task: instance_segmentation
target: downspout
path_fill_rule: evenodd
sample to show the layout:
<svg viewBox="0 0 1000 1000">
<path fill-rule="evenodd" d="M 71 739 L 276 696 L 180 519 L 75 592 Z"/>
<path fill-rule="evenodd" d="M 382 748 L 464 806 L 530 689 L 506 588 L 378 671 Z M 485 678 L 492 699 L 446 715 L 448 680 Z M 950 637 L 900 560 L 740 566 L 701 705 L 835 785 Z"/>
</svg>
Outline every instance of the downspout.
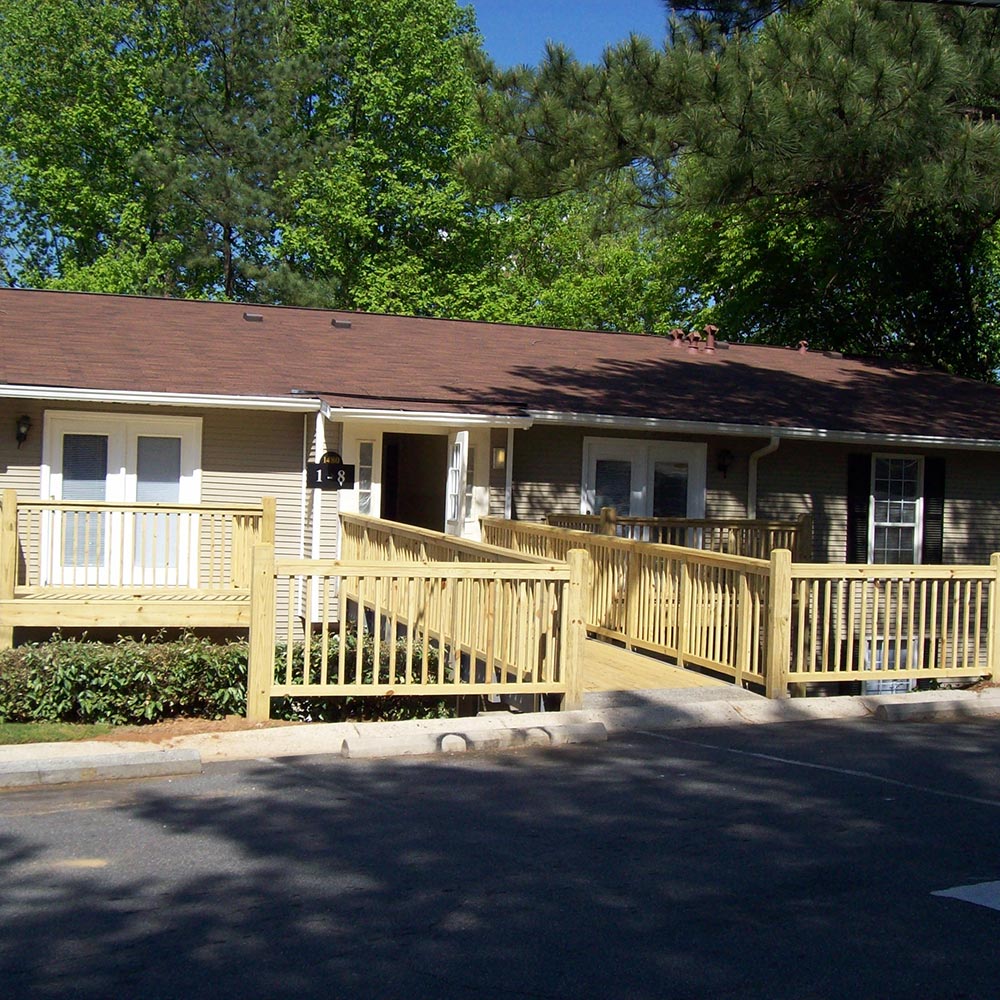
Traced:
<svg viewBox="0 0 1000 1000">
<path fill-rule="evenodd" d="M 512 474 L 513 460 L 514 428 L 510 426 L 507 429 L 506 458 L 505 475 L 504 510 L 504 520 L 510 520 L 512 513 Z"/>
<path fill-rule="evenodd" d="M 322 491 L 315 488 L 312 492 L 312 511 L 311 558 L 316 559 L 321 558 L 322 529 Z M 317 412 L 315 416 L 314 441 L 314 461 L 319 461 L 325 448 L 325 418 L 321 412 Z"/>
<path fill-rule="evenodd" d="M 307 468 L 309 441 L 309 414 L 303 414 L 303 436 L 301 466 L 301 490 L 300 503 L 299 558 L 305 558 L 305 539 L 307 515 L 307 508 L 309 501 Z"/>
<path fill-rule="evenodd" d="M 757 516 L 758 461 L 761 458 L 771 454 L 777 450 L 780 444 L 780 438 L 776 435 L 772 435 L 768 444 L 750 454 L 748 469 L 748 491 L 747 516 L 749 520 L 755 520 Z"/>
</svg>

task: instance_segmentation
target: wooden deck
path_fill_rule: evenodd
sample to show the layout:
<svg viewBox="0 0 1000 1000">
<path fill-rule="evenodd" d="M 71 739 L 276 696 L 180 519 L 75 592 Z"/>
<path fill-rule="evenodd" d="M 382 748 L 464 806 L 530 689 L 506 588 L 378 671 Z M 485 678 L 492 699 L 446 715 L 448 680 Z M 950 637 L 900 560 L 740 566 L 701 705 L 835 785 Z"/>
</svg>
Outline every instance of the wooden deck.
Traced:
<svg viewBox="0 0 1000 1000">
<path fill-rule="evenodd" d="M 724 685 L 731 686 L 729 682 L 680 668 L 648 655 L 632 652 L 611 643 L 589 638 L 585 644 L 583 663 L 583 691 L 592 692 L 687 688 Z"/>
</svg>

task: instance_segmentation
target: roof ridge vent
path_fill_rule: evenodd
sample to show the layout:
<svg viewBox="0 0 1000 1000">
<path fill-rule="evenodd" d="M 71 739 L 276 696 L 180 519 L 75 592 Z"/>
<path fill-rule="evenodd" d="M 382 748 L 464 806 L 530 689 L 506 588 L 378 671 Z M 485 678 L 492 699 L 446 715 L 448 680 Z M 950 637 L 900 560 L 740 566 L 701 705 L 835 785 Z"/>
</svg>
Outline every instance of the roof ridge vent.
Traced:
<svg viewBox="0 0 1000 1000">
<path fill-rule="evenodd" d="M 263 322 L 264 318 L 263 314 L 259 313 L 247 312 L 243 312 L 243 319 L 248 322 Z"/>
<path fill-rule="evenodd" d="M 331 324 L 334 328 L 343 329 L 349 329 L 353 326 L 350 320 L 335 318 L 331 319 Z"/>
</svg>

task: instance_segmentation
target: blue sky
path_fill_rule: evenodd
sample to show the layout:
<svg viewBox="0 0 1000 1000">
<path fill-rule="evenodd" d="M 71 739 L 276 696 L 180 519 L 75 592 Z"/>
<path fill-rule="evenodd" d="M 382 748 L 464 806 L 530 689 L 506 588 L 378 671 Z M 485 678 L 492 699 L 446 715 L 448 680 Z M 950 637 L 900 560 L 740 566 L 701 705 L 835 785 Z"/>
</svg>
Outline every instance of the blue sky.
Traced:
<svg viewBox="0 0 1000 1000">
<path fill-rule="evenodd" d="M 519 63 L 537 64 L 543 56 L 545 42 L 549 39 L 560 42 L 572 50 L 579 60 L 589 62 L 598 60 L 606 46 L 624 40 L 631 33 L 645 35 L 657 42 L 663 41 L 667 13 L 661 0 L 466 0 L 476 11 L 477 22 L 484 37 L 486 50 L 499 65 L 507 66 Z"/>
</svg>

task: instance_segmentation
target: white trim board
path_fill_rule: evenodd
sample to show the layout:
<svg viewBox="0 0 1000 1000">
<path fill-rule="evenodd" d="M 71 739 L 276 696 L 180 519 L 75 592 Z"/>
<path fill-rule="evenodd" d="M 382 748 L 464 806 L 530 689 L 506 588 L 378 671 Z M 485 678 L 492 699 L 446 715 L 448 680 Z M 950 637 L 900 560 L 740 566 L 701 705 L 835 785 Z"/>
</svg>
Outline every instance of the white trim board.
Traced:
<svg viewBox="0 0 1000 1000">
<path fill-rule="evenodd" d="M 0 398 L 31 399 L 43 402 L 69 402 L 163 406 L 232 408 L 237 409 L 282 410 L 297 412 L 316 412 L 320 410 L 320 400 L 313 399 L 254 396 L 236 396 L 216 394 L 166 393 L 125 390 L 88 389 L 42 386 L 21 386 L 0 384 Z"/>
</svg>

